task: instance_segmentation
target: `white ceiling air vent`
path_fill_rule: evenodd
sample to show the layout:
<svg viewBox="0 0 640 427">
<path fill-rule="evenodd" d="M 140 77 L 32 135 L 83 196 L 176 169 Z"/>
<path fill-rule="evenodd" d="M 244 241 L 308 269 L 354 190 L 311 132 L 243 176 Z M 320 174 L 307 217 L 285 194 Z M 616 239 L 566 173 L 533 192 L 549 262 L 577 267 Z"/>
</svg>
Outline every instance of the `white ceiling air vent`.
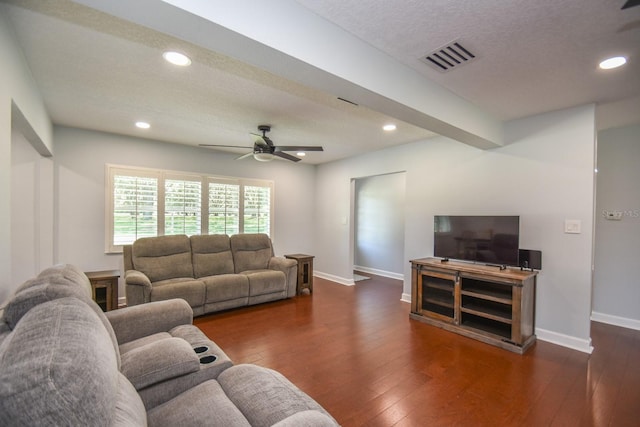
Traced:
<svg viewBox="0 0 640 427">
<path fill-rule="evenodd" d="M 470 62 L 476 58 L 476 57 L 468 48 L 464 47 L 460 41 L 454 41 L 423 56 L 420 60 L 435 69 L 441 72 L 447 72 L 459 67 Z"/>
</svg>

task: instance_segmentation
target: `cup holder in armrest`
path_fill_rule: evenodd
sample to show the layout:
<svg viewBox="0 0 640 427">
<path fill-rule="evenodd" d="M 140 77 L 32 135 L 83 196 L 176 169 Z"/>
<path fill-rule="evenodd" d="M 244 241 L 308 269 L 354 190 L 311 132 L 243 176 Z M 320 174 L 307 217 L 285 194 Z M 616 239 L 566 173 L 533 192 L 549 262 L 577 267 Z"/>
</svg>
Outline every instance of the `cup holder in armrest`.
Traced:
<svg viewBox="0 0 640 427">
<path fill-rule="evenodd" d="M 198 346 L 193 349 L 196 354 L 198 354 L 206 352 L 209 348 L 208 346 Z"/>
<path fill-rule="evenodd" d="M 217 356 L 213 355 L 207 355 L 199 358 L 201 364 L 209 364 L 214 362 L 217 360 Z"/>
</svg>

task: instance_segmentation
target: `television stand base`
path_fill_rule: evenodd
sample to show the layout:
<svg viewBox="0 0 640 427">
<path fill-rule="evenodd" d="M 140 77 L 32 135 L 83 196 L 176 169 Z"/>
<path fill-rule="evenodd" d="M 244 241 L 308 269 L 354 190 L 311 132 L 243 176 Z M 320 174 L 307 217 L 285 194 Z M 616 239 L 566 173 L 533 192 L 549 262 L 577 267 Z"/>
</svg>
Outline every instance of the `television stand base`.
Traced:
<svg viewBox="0 0 640 427">
<path fill-rule="evenodd" d="M 520 354 L 524 353 L 535 341 L 535 298 L 536 272 L 528 272 L 502 265 L 487 265 L 471 264 L 455 261 L 443 262 L 438 258 L 411 259 L 412 271 L 412 289 L 410 318 L 426 323 Z"/>
</svg>

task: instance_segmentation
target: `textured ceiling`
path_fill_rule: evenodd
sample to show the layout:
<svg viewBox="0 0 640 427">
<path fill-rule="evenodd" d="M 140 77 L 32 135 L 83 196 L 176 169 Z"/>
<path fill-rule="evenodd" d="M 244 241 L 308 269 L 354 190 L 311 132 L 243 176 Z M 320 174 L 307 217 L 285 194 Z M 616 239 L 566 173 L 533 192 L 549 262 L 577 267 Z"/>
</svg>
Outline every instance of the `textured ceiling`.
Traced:
<svg viewBox="0 0 640 427">
<path fill-rule="evenodd" d="M 301 4 L 371 44 L 455 93 L 506 120 L 589 103 L 606 103 L 640 95 L 640 7 L 620 10 L 626 0 L 485 0 L 428 0 L 295 0 Z M 478 58 L 465 66 L 446 73 L 434 70 L 418 60 L 421 56 L 455 40 L 461 40 Z M 606 73 L 596 66 L 602 59 L 615 55 L 626 55 L 630 60 L 627 67 Z"/>
<path fill-rule="evenodd" d="M 271 138 L 279 145 L 324 145 L 324 153 L 309 153 L 303 162 L 317 164 L 431 137 L 433 132 L 372 110 L 337 100 L 341 93 L 321 91 L 179 39 L 66 0 L 12 0 L 0 5 L 0 12 L 9 18 L 54 123 L 192 145 L 200 143 L 251 146 L 250 132 L 256 132 L 258 124 L 272 124 Z M 587 103 L 607 104 L 607 121 L 620 120 L 619 105 L 631 119 L 640 117 L 640 38 L 640 7 L 621 11 L 622 0 L 506 1 L 394 0 L 296 0 L 300 4 L 431 80 L 502 120 L 506 120 Z M 418 59 L 423 55 L 458 38 L 479 57 L 471 63 L 447 73 L 436 72 Z M 170 47 L 189 52 L 194 64 L 181 70 L 162 61 L 161 52 Z M 624 54 L 631 58 L 627 67 L 607 73 L 597 70 L 597 61 L 610 54 Z M 152 129 L 143 132 L 131 126 L 136 119 L 152 122 Z M 396 122 L 399 130 L 390 134 L 381 131 L 382 124 Z M 243 154 L 245 148 L 230 151 Z"/>
</svg>

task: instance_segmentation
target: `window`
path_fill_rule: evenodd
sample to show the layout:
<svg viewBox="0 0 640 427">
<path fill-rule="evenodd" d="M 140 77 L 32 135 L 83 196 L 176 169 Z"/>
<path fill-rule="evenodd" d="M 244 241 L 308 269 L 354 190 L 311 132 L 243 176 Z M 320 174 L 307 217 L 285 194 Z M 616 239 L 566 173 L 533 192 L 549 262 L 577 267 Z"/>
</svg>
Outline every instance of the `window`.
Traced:
<svg viewBox="0 0 640 427">
<path fill-rule="evenodd" d="M 273 182 L 268 181 L 186 174 L 176 172 L 124 167 L 107 165 L 108 188 L 106 206 L 106 252 L 120 252 L 123 245 L 134 243 L 137 238 L 164 235 L 172 235 L 261 233 L 272 234 L 272 209 Z"/>
<path fill-rule="evenodd" d="M 116 175 L 114 179 L 112 188 L 113 192 L 113 245 L 122 245 L 141 237 L 157 236 L 157 219 L 158 191 L 157 187 L 158 179 L 154 177 L 129 175 Z"/>
<path fill-rule="evenodd" d="M 268 233 L 270 226 L 270 189 L 266 187 L 252 186 L 244 186 L 244 228 L 247 233 Z"/>
<path fill-rule="evenodd" d="M 201 234 L 201 189 L 202 181 L 169 179 L 165 179 L 165 216 L 165 235 L 185 234 L 190 235 Z"/>
<path fill-rule="evenodd" d="M 238 234 L 240 229 L 240 184 L 229 184 L 221 182 L 209 182 L 208 203 L 208 228 L 209 234 Z"/>
</svg>

